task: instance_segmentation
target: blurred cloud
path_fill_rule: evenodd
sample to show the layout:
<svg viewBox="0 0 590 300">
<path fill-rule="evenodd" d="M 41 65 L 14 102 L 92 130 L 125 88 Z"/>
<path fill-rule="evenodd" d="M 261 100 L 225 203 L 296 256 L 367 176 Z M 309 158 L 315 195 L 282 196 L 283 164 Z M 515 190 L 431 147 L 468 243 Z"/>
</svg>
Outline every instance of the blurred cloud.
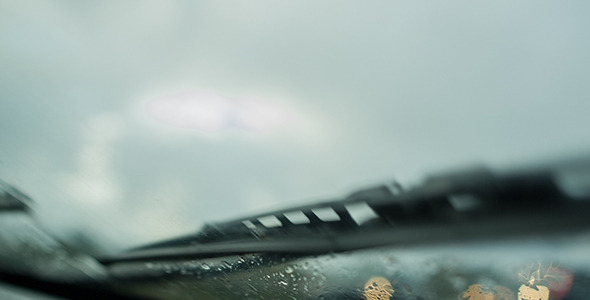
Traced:
<svg viewBox="0 0 590 300">
<path fill-rule="evenodd" d="M 79 205 L 91 210 L 102 209 L 108 209 L 116 205 L 115 201 L 120 201 L 120 188 L 116 182 L 117 175 L 112 160 L 112 153 L 114 149 L 114 143 L 122 136 L 122 121 L 115 115 L 99 115 L 87 121 L 82 131 L 85 142 L 77 156 L 77 167 L 75 173 L 67 175 L 64 179 L 64 188 L 68 195 L 72 199 L 76 199 Z"/>
</svg>

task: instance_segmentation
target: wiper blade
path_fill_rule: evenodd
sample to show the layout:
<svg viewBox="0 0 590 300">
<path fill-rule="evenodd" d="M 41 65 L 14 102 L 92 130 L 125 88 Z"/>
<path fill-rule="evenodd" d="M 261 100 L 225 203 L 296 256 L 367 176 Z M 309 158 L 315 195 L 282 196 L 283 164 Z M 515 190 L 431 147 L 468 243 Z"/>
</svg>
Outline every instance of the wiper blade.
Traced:
<svg viewBox="0 0 590 300">
<path fill-rule="evenodd" d="M 483 169 L 469 170 L 427 178 L 422 185 L 403 191 L 397 184 L 393 189 L 385 185 L 357 192 L 343 199 L 271 212 L 222 223 L 209 224 L 196 234 L 140 248 L 118 255 L 102 257 L 98 260 L 105 264 L 129 261 L 218 257 L 237 254 L 258 253 L 274 253 L 301 255 L 348 251 L 379 246 L 445 242 L 450 240 L 471 239 L 507 238 L 535 234 L 544 235 L 590 229 L 590 220 L 586 216 L 590 203 L 590 193 L 572 194 L 565 188 L 560 168 L 545 168 L 541 170 L 496 173 Z M 353 206 L 367 206 L 373 213 L 373 218 L 360 222 L 354 215 Z M 295 214 L 304 215 L 304 222 L 296 222 L 289 216 Z M 590 168 L 580 168 L 576 170 L 586 174 L 590 173 Z M 331 212 L 332 218 L 325 219 L 321 212 Z M 588 182 L 582 182 L 582 186 L 588 187 Z"/>
</svg>

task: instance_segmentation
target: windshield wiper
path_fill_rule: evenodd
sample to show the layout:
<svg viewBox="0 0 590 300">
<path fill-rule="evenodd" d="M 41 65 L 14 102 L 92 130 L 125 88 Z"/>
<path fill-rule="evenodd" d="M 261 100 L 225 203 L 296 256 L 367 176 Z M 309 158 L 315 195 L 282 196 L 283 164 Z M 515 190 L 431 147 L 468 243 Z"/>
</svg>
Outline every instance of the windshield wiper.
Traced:
<svg viewBox="0 0 590 300">
<path fill-rule="evenodd" d="M 422 184 L 404 189 L 398 184 L 377 186 L 356 192 L 342 199 L 323 202 L 260 214 L 225 222 L 208 224 L 195 234 L 150 245 L 119 254 L 97 258 L 99 264 L 90 256 L 67 252 L 71 270 L 42 275 L 11 259 L 12 252 L 4 253 L 4 266 L 0 271 L 0 281 L 55 295 L 76 299 L 99 290 L 114 297 L 127 295 L 125 281 L 137 279 L 164 279 L 175 274 L 169 272 L 167 262 L 171 260 L 189 261 L 193 264 L 199 262 L 195 270 L 203 278 L 212 278 L 227 269 L 212 266 L 236 259 L 233 270 L 248 269 L 251 264 L 294 259 L 301 256 L 350 251 L 381 246 L 402 246 L 420 244 L 442 244 L 453 241 L 557 235 L 587 232 L 590 228 L 590 219 L 586 217 L 590 207 L 590 164 L 570 164 L 565 166 L 500 173 L 480 168 L 428 177 Z M 0 190 L 0 213 L 22 221 L 29 218 L 29 197 L 4 183 Z M 17 272 L 8 271 L 15 266 L 23 267 Z M 56 259 L 42 255 L 35 259 Z M 63 247 L 59 242 L 54 247 Z"/>
<path fill-rule="evenodd" d="M 446 242 L 452 240 L 508 238 L 526 235 L 549 235 L 590 229 L 590 220 L 586 215 L 590 205 L 590 194 L 578 191 L 588 191 L 589 181 L 579 181 L 590 173 L 589 165 L 575 165 L 572 172 L 559 167 L 501 173 L 480 168 L 429 177 L 421 185 L 404 190 L 397 184 L 390 186 L 383 185 L 354 193 L 343 199 L 260 214 L 227 222 L 207 224 L 198 233 L 139 248 L 117 255 L 100 257 L 99 261 L 106 265 L 120 262 L 180 259 L 195 259 L 258 253 L 292 255 L 306 255 L 348 251 L 380 246 Z M 355 215 L 358 207 L 368 207 L 370 218 L 362 220 Z M 564 179 L 563 172 L 574 173 L 574 179 Z M 577 193 L 571 190 L 572 181 L 577 185 Z"/>
</svg>

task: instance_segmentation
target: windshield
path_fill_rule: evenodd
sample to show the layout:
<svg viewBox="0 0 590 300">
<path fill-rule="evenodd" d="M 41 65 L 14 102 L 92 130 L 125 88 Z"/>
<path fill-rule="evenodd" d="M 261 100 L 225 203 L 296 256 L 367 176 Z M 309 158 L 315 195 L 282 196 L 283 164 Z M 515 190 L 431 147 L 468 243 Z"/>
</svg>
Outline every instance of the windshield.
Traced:
<svg viewBox="0 0 590 300">
<path fill-rule="evenodd" d="M 216 1 L 103 1 L 78 3 L 29 1 L 0 1 L 0 179 L 26 193 L 36 221 L 48 234 L 78 250 L 96 257 L 196 232 L 207 222 L 217 222 L 346 196 L 348 192 L 371 185 L 396 181 L 410 186 L 429 173 L 480 163 L 503 169 L 587 152 L 590 146 L 590 91 L 586 83 L 590 71 L 587 2 L 558 3 L 553 1 L 495 1 L 487 3 L 468 1 L 379 1 L 363 3 L 354 1 L 310 1 L 282 2 L 257 0 L 227 3 Z"/>
</svg>

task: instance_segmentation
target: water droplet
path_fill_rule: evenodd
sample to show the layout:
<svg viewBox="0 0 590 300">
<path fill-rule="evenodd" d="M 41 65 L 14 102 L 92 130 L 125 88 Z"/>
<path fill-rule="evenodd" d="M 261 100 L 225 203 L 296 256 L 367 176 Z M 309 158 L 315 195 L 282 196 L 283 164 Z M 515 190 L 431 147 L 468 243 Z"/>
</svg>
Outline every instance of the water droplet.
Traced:
<svg viewBox="0 0 590 300">
<path fill-rule="evenodd" d="M 294 270 L 293 267 L 289 266 L 288 265 L 285 269 L 285 271 L 287 274 L 291 274 Z"/>
<path fill-rule="evenodd" d="M 165 265 L 163 269 L 164 269 L 164 272 L 168 274 L 172 273 L 172 271 L 173 271 L 171 266 L 167 265 Z"/>
<path fill-rule="evenodd" d="M 224 261 L 222 262 L 224 267 L 228 269 L 232 269 L 232 267 L 233 267 L 231 263 L 227 261 Z"/>
<path fill-rule="evenodd" d="M 254 287 L 255 286 L 249 283 L 247 284 L 253 291 L 257 292 L 258 290 Z"/>
<path fill-rule="evenodd" d="M 205 270 L 209 270 L 210 268 L 210 266 L 204 263 L 201 265 L 201 268 Z"/>
<path fill-rule="evenodd" d="M 184 275 L 190 275 L 194 274 L 189 270 L 191 269 L 182 268 L 181 270 L 181 274 Z"/>
<path fill-rule="evenodd" d="M 285 286 L 289 285 L 287 284 L 289 283 L 284 280 L 281 280 L 277 282 L 280 283 L 278 284 Z"/>
</svg>

